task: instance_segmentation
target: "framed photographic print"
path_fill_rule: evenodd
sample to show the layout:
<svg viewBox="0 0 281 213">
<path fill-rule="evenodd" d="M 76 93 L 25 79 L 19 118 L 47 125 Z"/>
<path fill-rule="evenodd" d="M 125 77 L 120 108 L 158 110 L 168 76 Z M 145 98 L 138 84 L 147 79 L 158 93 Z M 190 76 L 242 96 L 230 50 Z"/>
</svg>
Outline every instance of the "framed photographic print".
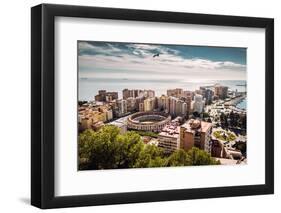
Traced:
<svg viewBox="0 0 281 213">
<path fill-rule="evenodd" d="M 31 67 L 32 109 L 31 204 L 41 208 L 51 208 L 143 202 L 269 194 L 274 193 L 274 20 L 269 18 L 246 17 L 108 8 L 43 4 L 31 8 L 31 18 L 32 60 Z"/>
</svg>

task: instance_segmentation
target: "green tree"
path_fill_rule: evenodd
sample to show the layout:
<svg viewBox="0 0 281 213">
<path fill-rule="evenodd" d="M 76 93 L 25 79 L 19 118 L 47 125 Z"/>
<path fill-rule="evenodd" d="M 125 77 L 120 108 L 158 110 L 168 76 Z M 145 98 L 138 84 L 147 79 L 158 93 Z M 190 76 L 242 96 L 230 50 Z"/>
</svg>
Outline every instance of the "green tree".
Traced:
<svg viewBox="0 0 281 213">
<path fill-rule="evenodd" d="M 158 134 L 158 133 L 153 132 L 149 131 L 142 131 L 138 130 L 140 131 L 137 130 L 132 131 L 142 136 L 147 136 L 157 138 Z"/>
<path fill-rule="evenodd" d="M 108 125 L 109 126 L 105 126 L 94 135 L 95 137 L 92 138 L 91 154 L 90 161 L 90 166 L 89 164 L 90 169 L 99 169 L 116 168 L 116 157 L 118 149 L 117 138 L 120 132 L 118 128 L 114 126 Z"/>
<path fill-rule="evenodd" d="M 189 166 L 191 165 L 191 161 L 190 157 L 187 153 L 187 152 L 182 149 L 180 149 L 176 151 L 170 155 L 168 159 L 167 166 Z"/>
<path fill-rule="evenodd" d="M 85 130 L 79 137 L 79 147 L 78 151 L 79 159 L 79 169 L 87 169 L 89 164 L 92 153 L 92 151 L 94 139 L 96 137 L 96 133 L 92 130 Z"/>
<path fill-rule="evenodd" d="M 129 132 L 122 135 L 117 127 L 112 125 L 106 125 L 97 132 L 95 132 L 92 130 L 87 130 L 80 134 L 79 141 L 79 161 L 82 169 L 104 169 L 125 168 L 132 167 L 134 164 L 144 146 L 139 135 L 133 132 Z M 89 166 L 84 166 L 86 162 Z"/>
<path fill-rule="evenodd" d="M 78 105 L 81 106 L 86 103 L 88 102 L 86 101 L 78 101 Z"/>
<path fill-rule="evenodd" d="M 228 115 L 223 113 L 220 114 L 220 118 L 221 126 L 224 128 L 228 128 Z"/>
<path fill-rule="evenodd" d="M 163 149 L 158 147 L 154 145 L 145 145 L 144 149 L 140 152 L 140 155 L 136 162 L 134 166 L 136 168 L 140 168 L 157 167 L 161 167 L 166 166 L 166 160 L 165 158 Z"/>
<path fill-rule="evenodd" d="M 164 157 L 160 157 L 158 156 L 153 159 L 151 159 L 149 166 L 150 167 L 166 167 L 167 165 L 167 159 Z"/>
<path fill-rule="evenodd" d="M 92 130 L 87 130 L 79 135 L 79 169 L 83 170 L 92 169 L 106 169 L 129 168 L 144 168 L 153 167 L 176 166 L 205 165 L 218 164 L 211 156 L 204 151 L 194 148 L 187 152 L 182 149 L 176 151 L 169 156 L 165 155 L 164 150 L 161 148 L 154 145 L 145 145 L 142 141 L 141 136 L 135 132 L 128 132 L 122 135 L 116 126 L 110 125 L 106 125 L 96 132 Z"/>
<path fill-rule="evenodd" d="M 241 128 L 246 129 L 247 127 L 247 119 L 246 114 L 241 114 L 239 119 L 239 123 Z"/>
<path fill-rule="evenodd" d="M 203 113 L 203 118 L 209 118 L 210 116 L 211 115 L 207 112 L 203 112 L 202 115 Z"/>
<path fill-rule="evenodd" d="M 122 135 L 118 135 L 117 140 L 117 144 L 116 149 L 117 147 L 117 151 L 115 154 L 116 162 L 118 166 L 118 168 L 127 168 L 134 167 L 134 166 L 140 155 L 140 154 L 144 147 L 144 145 L 141 139 L 140 135 L 139 135 L 134 132 L 128 132 Z"/>
<path fill-rule="evenodd" d="M 216 165 L 220 163 L 214 159 L 206 152 L 195 147 L 194 147 L 186 153 L 190 156 L 192 166 L 193 165 Z"/>
</svg>

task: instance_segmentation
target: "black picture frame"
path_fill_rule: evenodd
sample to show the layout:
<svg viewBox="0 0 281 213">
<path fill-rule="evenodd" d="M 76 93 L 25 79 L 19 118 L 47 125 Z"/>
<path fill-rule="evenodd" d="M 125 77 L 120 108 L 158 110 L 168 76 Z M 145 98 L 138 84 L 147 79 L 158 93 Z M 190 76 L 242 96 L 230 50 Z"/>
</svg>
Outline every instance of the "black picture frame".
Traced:
<svg viewBox="0 0 281 213">
<path fill-rule="evenodd" d="M 263 18 L 217 15 L 172 12 L 108 8 L 96 7 L 74 6 L 46 4 L 42 4 L 31 8 L 31 204 L 37 207 L 45 209 L 52 208 L 114 204 L 148 202 L 205 198 L 213 198 L 233 196 L 244 196 L 251 195 L 270 194 L 274 193 L 274 20 L 270 18 Z M 266 95 L 265 99 L 266 107 L 265 113 L 266 117 L 265 132 L 265 184 L 257 185 L 235 186 L 230 186 L 210 188 L 186 189 L 121 193 L 63 196 L 59 197 L 54 196 L 55 182 L 54 158 L 55 106 L 55 87 L 54 83 L 55 78 L 54 59 L 55 61 L 54 30 L 54 21 L 57 16 L 68 17 L 93 18 L 120 20 L 124 20 L 154 22 L 191 24 L 244 27 L 257 28 L 264 28 L 266 36 L 265 59 L 265 75 Z"/>
</svg>

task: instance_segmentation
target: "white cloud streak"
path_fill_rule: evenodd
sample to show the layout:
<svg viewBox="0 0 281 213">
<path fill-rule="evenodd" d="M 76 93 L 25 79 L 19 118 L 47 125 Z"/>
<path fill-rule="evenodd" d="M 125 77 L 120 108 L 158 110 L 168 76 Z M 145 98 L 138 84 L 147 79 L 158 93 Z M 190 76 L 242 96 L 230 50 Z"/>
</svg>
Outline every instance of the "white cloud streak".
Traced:
<svg viewBox="0 0 281 213">
<path fill-rule="evenodd" d="M 188 59 L 182 57 L 177 50 L 166 48 L 168 47 L 157 45 L 135 44 L 127 44 L 127 46 L 132 52 L 125 51 L 122 49 L 109 44 L 106 47 L 102 46 L 96 46 L 86 42 L 79 42 L 79 50 L 93 51 L 97 54 L 87 54 L 87 53 L 79 55 L 79 62 L 80 76 L 85 77 L 105 77 L 110 74 L 110 77 L 125 77 L 160 78 L 164 78 L 168 79 L 172 77 L 180 79 L 185 78 L 192 78 L 196 79 L 205 78 L 213 80 L 246 80 L 246 65 L 236 63 L 229 61 L 213 61 L 205 59 L 196 58 Z M 107 73 L 95 73 L 100 68 L 109 70 Z M 133 71 L 140 71 L 145 74 L 149 74 L 147 76 L 143 75 L 139 76 Z M 153 57 L 152 51 L 159 53 L 159 57 Z M 110 73 L 111 70 L 120 70 L 120 73 L 116 72 Z"/>
</svg>

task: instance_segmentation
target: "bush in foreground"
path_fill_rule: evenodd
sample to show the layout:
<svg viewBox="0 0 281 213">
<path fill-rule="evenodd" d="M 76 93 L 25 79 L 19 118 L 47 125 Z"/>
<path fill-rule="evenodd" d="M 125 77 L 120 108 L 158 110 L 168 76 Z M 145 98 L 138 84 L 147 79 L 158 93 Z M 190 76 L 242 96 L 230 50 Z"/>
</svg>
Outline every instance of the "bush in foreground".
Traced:
<svg viewBox="0 0 281 213">
<path fill-rule="evenodd" d="M 124 134 L 121 134 L 118 128 L 112 125 L 106 125 L 98 131 L 88 130 L 85 131 L 79 135 L 79 170 L 106 169 L 138 168 L 162 167 L 179 166 L 204 165 L 212 165 L 219 164 L 209 154 L 204 151 L 197 148 L 193 148 L 187 152 L 181 149 L 176 151 L 169 156 L 165 155 L 162 148 L 152 145 L 145 145 L 142 141 L 141 136 L 135 132 L 128 132 Z"/>
</svg>

